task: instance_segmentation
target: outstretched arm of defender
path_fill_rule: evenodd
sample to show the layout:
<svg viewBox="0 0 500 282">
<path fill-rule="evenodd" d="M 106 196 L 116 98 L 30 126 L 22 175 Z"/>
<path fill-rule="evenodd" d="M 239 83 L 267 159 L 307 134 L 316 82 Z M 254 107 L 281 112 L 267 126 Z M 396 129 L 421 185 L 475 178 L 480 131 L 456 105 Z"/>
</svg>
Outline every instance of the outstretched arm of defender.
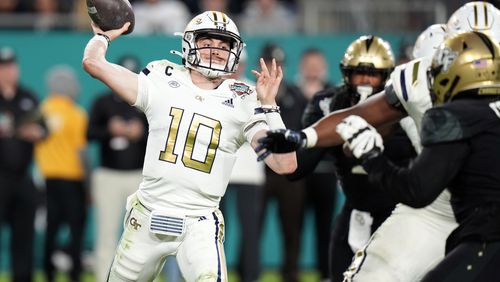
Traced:
<svg viewBox="0 0 500 282">
<path fill-rule="evenodd" d="M 402 118 L 405 114 L 390 104 L 385 97 L 384 91 L 374 95 L 363 102 L 352 107 L 333 112 L 316 123 L 312 126 L 301 131 L 287 130 L 281 129 L 268 131 L 266 136 L 258 140 L 259 144 L 257 152 L 259 156 L 259 160 L 263 160 L 271 153 L 285 153 L 298 150 L 300 148 L 325 147 L 340 145 L 343 141 L 336 131 L 336 126 L 346 117 L 352 115 L 357 115 L 362 117 L 369 123 L 376 127 L 378 127 L 395 122 Z"/>
<path fill-rule="evenodd" d="M 344 143 L 341 137 L 337 134 L 336 129 L 337 125 L 345 118 L 351 115 L 355 115 L 360 116 L 365 119 L 368 123 L 375 127 L 379 127 L 394 122 L 399 121 L 405 114 L 391 105 L 384 96 L 384 92 L 381 92 L 370 97 L 365 101 L 348 108 L 336 111 L 332 113 L 315 123 L 312 127 L 316 131 L 317 137 L 317 143 L 310 147 L 326 147 L 338 145 Z"/>
<path fill-rule="evenodd" d="M 92 28 L 95 35 L 88 43 L 85 49 L 82 62 L 84 70 L 92 76 L 106 84 L 112 91 L 116 93 L 125 101 L 130 104 L 134 104 L 136 101 L 138 90 L 138 75 L 119 65 L 108 62 L 105 57 L 109 43 L 118 37 L 124 32 L 128 30 L 129 23 L 124 24 L 122 28 L 114 30 L 110 30 L 105 32 L 100 29 L 92 22 Z"/>
</svg>

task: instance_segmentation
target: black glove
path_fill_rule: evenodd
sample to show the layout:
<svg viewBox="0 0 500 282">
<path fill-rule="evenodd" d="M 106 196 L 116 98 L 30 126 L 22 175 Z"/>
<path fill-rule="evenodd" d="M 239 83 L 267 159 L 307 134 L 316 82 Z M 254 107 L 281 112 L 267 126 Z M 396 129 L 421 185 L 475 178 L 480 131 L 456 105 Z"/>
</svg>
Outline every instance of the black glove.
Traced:
<svg viewBox="0 0 500 282">
<path fill-rule="evenodd" d="M 267 136 L 262 138 L 258 139 L 259 146 L 255 150 L 258 155 L 258 161 L 262 161 L 269 155 L 272 153 L 287 153 L 295 151 L 303 147 L 306 143 L 306 136 L 303 132 L 287 129 L 280 129 L 276 130 L 271 130 L 266 132 Z"/>
</svg>

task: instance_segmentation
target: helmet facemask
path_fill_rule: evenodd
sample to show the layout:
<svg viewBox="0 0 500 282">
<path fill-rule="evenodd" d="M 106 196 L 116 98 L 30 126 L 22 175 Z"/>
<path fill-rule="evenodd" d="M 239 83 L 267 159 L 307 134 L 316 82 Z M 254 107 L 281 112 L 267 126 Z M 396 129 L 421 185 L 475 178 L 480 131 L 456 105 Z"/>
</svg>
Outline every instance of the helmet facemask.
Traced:
<svg viewBox="0 0 500 282">
<path fill-rule="evenodd" d="M 240 37 L 236 26 L 224 13 L 212 11 L 208 11 L 196 16 L 188 25 L 183 35 L 182 50 L 183 63 L 187 67 L 199 72 L 208 78 L 215 78 L 232 74 L 237 70 L 240 55 L 244 45 Z M 228 42 L 230 46 L 229 49 L 214 47 L 197 46 L 197 41 L 204 38 L 215 39 Z M 228 58 L 224 64 L 216 64 L 212 62 L 212 57 L 217 51 L 220 58 Z M 201 54 L 203 52 L 209 52 L 210 56 L 207 61 L 203 60 Z"/>
</svg>

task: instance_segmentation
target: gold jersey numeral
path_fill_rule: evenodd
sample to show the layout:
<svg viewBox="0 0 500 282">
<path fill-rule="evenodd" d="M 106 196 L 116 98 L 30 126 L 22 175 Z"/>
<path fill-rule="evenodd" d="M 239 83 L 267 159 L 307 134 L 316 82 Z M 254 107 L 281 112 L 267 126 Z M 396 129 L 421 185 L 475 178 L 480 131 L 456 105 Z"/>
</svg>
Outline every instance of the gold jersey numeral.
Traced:
<svg viewBox="0 0 500 282">
<path fill-rule="evenodd" d="M 165 148 L 165 150 L 160 152 L 159 159 L 168 162 L 172 163 L 176 163 L 177 155 L 173 152 L 178 133 L 178 129 L 181 121 L 184 110 L 177 108 L 172 107 L 170 111 L 170 115 L 172 118 L 170 125 L 170 128 Z"/>
<path fill-rule="evenodd" d="M 186 167 L 201 171 L 206 173 L 210 173 L 215 159 L 217 149 L 219 145 L 222 126 L 220 121 L 195 113 L 192 118 L 182 156 L 182 164 Z M 176 163 L 177 159 L 177 155 L 173 153 L 178 134 L 178 130 L 184 110 L 176 108 L 171 108 L 170 115 L 172 119 L 168 136 L 164 151 L 160 151 L 160 159 L 172 163 Z M 210 143 L 207 150 L 204 161 L 200 161 L 192 158 L 193 151 L 195 146 L 198 132 L 202 126 L 208 128 L 212 131 Z"/>
</svg>

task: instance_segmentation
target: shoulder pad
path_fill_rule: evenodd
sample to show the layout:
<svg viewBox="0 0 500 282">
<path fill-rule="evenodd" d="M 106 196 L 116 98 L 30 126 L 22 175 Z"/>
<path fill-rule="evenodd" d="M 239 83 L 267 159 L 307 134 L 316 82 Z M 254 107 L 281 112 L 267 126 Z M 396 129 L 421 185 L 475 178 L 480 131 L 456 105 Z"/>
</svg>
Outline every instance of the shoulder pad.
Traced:
<svg viewBox="0 0 500 282">
<path fill-rule="evenodd" d="M 421 141 L 424 146 L 433 144 L 460 140 L 464 138 L 464 133 L 459 118 L 453 112 L 441 107 L 429 109 L 426 113 L 423 118 L 422 124 Z"/>
<path fill-rule="evenodd" d="M 167 60 L 156 60 L 158 61 L 153 61 L 148 64 L 146 68 L 144 68 L 141 72 L 147 75 L 151 72 L 165 72 L 168 70 L 167 69 L 179 71 L 187 71 L 187 70 L 184 66 L 171 62 Z"/>
</svg>

